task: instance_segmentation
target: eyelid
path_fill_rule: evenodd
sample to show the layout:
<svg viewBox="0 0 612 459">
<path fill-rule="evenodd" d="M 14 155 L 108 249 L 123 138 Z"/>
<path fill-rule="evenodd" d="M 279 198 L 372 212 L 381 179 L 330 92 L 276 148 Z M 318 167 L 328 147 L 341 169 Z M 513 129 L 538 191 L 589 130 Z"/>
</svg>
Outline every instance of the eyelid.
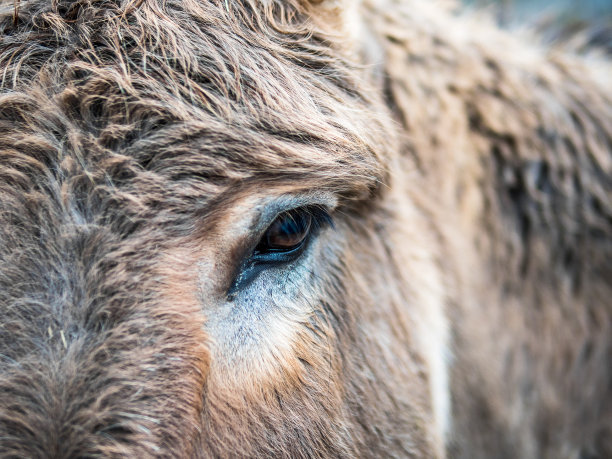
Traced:
<svg viewBox="0 0 612 459">
<path fill-rule="evenodd" d="M 319 209 L 331 214 L 337 206 L 338 202 L 336 197 L 326 192 L 316 192 L 316 193 L 294 196 L 296 195 L 285 195 L 275 198 L 271 201 L 263 202 L 259 207 L 262 209 L 250 229 L 250 234 L 254 236 L 259 240 L 263 234 L 276 219 L 285 212 L 289 212 L 304 208 Z"/>
<path fill-rule="evenodd" d="M 268 267 L 279 264 L 288 263 L 297 259 L 307 247 L 320 228 L 326 225 L 333 227 L 333 221 L 328 209 L 324 206 L 315 204 L 311 205 L 302 206 L 278 212 L 269 224 L 259 233 L 255 242 L 247 253 L 248 255 L 242 260 L 231 285 L 227 292 L 227 297 L 228 301 L 232 301 L 238 292 L 255 279 L 260 272 Z M 305 211 L 310 213 L 312 219 L 308 233 L 302 242 L 295 248 L 286 252 L 272 252 L 265 254 L 256 254 L 255 249 L 271 224 L 280 216 L 286 212 Z"/>
</svg>

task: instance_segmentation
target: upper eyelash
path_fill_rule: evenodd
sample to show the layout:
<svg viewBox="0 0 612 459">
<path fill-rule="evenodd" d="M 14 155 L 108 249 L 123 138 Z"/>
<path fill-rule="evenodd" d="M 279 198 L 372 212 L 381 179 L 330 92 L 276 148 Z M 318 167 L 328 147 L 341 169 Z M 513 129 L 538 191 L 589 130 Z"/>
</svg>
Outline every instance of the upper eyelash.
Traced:
<svg viewBox="0 0 612 459">
<path fill-rule="evenodd" d="M 333 218 L 325 207 L 313 205 L 305 207 L 304 210 L 310 214 L 312 218 L 311 226 L 311 231 L 315 231 L 326 225 L 327 225 L 333 228 L 334 224 Z M 300 210 L 300 208 L 294 210 Z"/>
</svg>

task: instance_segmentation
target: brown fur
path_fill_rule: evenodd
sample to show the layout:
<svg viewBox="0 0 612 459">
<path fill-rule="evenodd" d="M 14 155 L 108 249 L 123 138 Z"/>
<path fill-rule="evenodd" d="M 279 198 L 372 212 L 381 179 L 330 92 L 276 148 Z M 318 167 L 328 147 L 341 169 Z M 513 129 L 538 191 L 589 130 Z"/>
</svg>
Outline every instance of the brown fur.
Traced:
<svg viewBox="0 0 612 459">
<path fill-rule="evenodd" d="M 604 57 L 537 45 L 532 37 L 513 37 L 480 19 L 457 16 L 450 7 L 428 2 L 367 1 L 363 4 L 246 0 L 210 1 L 27 1 L 0 5 L 0 346 L 0 457 L 495 457 L 606 458 L 612 456 L 612 326 L 611 322 L 612 234 L 612 65 Z M 272 203 L 292 198 L 329 207 L 335 227 L 322 230 L 300 261 L 280 274 L 262 273 L 259 290 L 232 301 L 227 295 L 241 259 L 258 238 L 257 217 Z"/>
</svg>

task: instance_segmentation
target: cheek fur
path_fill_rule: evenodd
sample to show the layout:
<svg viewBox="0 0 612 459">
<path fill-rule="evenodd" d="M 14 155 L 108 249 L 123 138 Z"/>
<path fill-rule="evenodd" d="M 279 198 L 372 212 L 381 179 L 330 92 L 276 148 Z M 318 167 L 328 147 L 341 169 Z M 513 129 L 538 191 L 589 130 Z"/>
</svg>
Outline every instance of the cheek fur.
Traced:
<svg viewBox="0 0 612 459">
<path fill-rule="evenodd" d="M 204 379 L 198 385 L 203 386 L 204 381 L 209 373 L 211 356 L 210 349 L 210 339 L 205 330 L 205 317 L 198 295 L 197 260 L 193 248 L 189 243 L 184 247 L 167 251 L 162 257 L 162 261 L 157 269 L 157 274 L 161 280 L 159 284 L 163 310 L 160 314 L 175 315 L 180 322 L 182 330 L 190 339 L 185 348 L 187 358 L 195 364 Z M 194 393 L 202 393 L 201 387 Z"/>
<path fill-rule="evenodd" d="M 313 376 L 313 372 L 323 372 L 328 381 L 331 377 L 329 365 L 333 332 L 325 323 L 320 323 L 321 293 L 320 279 L 312 275 L 314 262 L 316 258 L 315 247 L 311 247 L 304 256 L 292 264 L 262 271 L 254 281 L 231 301 L 222 301 L 208 308 L 206 329 L 210 335 L 213 358 L 210 377 L 221 386 L 238 388 L 242 391 L 252 392 L 276 390 L 281 392 L 294 388 Z"/>
</svg>

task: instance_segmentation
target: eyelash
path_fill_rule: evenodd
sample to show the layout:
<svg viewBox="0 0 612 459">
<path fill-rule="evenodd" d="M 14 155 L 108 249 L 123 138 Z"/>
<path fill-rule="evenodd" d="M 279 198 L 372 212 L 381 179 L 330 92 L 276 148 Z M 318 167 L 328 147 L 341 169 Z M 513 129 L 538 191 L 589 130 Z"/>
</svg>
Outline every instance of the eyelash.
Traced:
<svg viewBox="0 0 612 459">
<path fill-rule="evenodd" d="M 255 279 L 260 272 L 269 267 L 285 264 L 297 260 L 320 230 L 326 227 L 333 227 L 333 221 L 329 213 L 324 207 L 318 206 L 305 206 L 280 213 L 275 218 L 262 235 L 256 247 L 259 247 L 263 238 L 274 223 L 281 217 L 286 214 L 303 212 L 307 212 L 310 217 L 310 225 L 307 233 L 304 239 L 298 246 L 291 250 L 287 251 L 273 251 L 265 253 L 259 253 L 254 248 L 249 256 L 242 264 L 238 274 L 235 278 L 228 292 L 227 297 L 231 302 L 237 293 Z"/>
</svg>

